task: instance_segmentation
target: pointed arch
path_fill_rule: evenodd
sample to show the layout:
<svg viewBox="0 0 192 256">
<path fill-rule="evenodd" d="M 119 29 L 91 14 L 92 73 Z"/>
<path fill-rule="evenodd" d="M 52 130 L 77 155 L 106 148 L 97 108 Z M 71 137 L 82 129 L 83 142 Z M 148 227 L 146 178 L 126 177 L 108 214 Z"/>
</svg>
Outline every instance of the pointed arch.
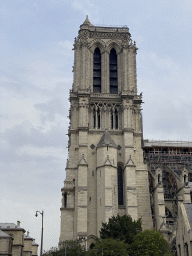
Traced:
<svg viewBox="0 0 192 256">
<path fill-rule="evenodd" d="M 124 177 L 123 164 L 119 162 L 117 165 L 117 175 L 118 191 L 118 205 L 124 205 L 124 192 L 123 194 L 124 185 L 123 187 L 124 181 Z"/>
<path fill-rule="evenodd" d="M 99 48 L 97 48 L 99 47 L 95 48 L 93 56 L 93 93 L 101 93 L 101 52 Z"/>
<path fill-rule="evenodd" d="M 118 75 L 117 68 L 118 70 L 117 61 L 117 54 L 115 48 L 113 48 L 110 50 L 109 59 L 109 68 L 110 82 L 109 80 L 110 84 L 110 93 L 113 94 L 118 94 Z"/>
<path fill-rule="evenodd" d="M 119 54 L 121 51 L 122 47 L 121 43 L 117 40 L 109 40 L 106 45 L 106 49 L 109 54 L 112 48 L 114 48 L 115 49 L 117 54 Z"/>
<path fill-rule="evenodd" d="M 101 54 L 105 51 L 106 46 L 104 41 L 99 39 L 94 39 L 96 40 L 92 40 L 89 44 L 88 47 L 93 54 L 95 50 L 97 48 L 101 49 L 100 50 Z"/>
</svg>

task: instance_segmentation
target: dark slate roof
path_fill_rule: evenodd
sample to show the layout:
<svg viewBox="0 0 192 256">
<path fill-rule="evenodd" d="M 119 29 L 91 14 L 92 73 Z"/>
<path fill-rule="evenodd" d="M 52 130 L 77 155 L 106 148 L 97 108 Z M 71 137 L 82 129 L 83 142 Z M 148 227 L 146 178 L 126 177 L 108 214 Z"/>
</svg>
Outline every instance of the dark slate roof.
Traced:
<svg viewBox="0 0 192 256">
<path fill-rule="evenodd" d="M 13 223 L 0 223 L 0 229 L 6 229 L 10 228 L 11 229 L 17 228 L 17 225 Z"/>
<path fill-rule="evenodd" d="M 6 233 L 1 230 L 0 231 L 0 239 L 1 237 L 5 238 L 9 238 L 10 236 Z"/>
<path fill-rule="evenodd" d="M 33 239 L 32 240 L 34 239 L 29 236 L 29 235 L 24 234 L 24 239 L 31 239 L 29 240 Z"/>
<path fill-rule="evenodd" d="M 107 147 L 105 146 L 111 147 L 115 147 L 115 148 L 117 147 L 115 143 L 108 132 L 109 131 L 105 131 L 102 137 L 101 138 L 100 142 L 98 143 L 97 148 L 100 147 Z"/>
<path fill-rule="evenodd" d="M 16 229 L 21 231 L 21 230 L 25 232 L 26 231 L 22 228 L 13 223 L 0 223 L 0 229 L 4 230 L 7 229 L 12 229 L 10 230 Z"/>
<path fill-rule="evenodd" d="M 184 204 L 188 218 L 188 220 L 192 231 L 192 203 L 184 203 Z"/>
<path fill-rule="evenodd" d="M 33 239 L 32 244 L 32 246 L 39 246 Z"/>
</svg>

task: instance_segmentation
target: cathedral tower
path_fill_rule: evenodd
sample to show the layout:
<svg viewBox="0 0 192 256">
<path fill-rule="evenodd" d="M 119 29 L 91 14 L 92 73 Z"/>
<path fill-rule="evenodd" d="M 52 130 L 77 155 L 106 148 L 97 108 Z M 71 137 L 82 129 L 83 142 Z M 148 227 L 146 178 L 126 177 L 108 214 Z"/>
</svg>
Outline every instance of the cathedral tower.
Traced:
<svg viewBox="0 0 192 256">
<path fill-rule="evenodd" d="M 89 245 L 92 238 L 98 236 L 102 221 L 106 223 L 112 215 L 118 215 L 129 214 L 136 220 L 141 217 L 143 228 L 152 228 L 152 219 L 151 215 L 148 178 L 148 171 L 143 162 L 143 151 L 141 146 L 142 138 L 142 128 L 141 113 L 142 95 L 137 93 L 136 55 L 137 49 L 136 44 L 132 40 L 128 27 L 103 27 L 93 26 L 87 18 L 80 28 L 79 33 L 74 43 L 74 81 L 70 95 L 70 125 L 68 133 L 69 139 L 69 156 L 66 167 L 66 178 L 62 189 L 61 226 L 60 241 L 72 239 L 85 239 Z"/>
</svg>

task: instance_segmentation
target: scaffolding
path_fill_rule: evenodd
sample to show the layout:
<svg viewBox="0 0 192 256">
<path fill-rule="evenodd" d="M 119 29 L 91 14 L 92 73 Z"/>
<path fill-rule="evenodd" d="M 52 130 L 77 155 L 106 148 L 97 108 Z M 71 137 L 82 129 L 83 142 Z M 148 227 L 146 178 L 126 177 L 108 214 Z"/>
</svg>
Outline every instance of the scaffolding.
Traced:
<svg viewBox="0 0 192 256">
<path fill-rule="evenodd" d="M 162 180 L 164 191 L 164 199 L 169 200 L 173 200 L 176 196 L 178 189 L 176 179 L 178 177 L 181 175 L 184 168 L 188 169 L 189 177 L 189 181 L 192 181 L 192 142 L 178 142 L 154 141 L 150 142 L 148 141 L 144 141 L 144 147 L 143 145 L 144 155 L 144 159 L 147 164 L 150 171 L 153 175 L 159 167 L 162 171 Z M 150 181 L 150 190 L 154 189 L 151 186 L 152 183 Z"/>
</svg>

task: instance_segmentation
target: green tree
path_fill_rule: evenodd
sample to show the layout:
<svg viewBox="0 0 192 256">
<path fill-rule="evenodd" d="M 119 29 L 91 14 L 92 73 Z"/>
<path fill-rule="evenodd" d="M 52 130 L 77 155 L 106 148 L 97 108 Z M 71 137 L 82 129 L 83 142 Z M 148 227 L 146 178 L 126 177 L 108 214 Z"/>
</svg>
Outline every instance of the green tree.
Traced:
<svg viewBox="0 0 192 256">
<path fill-rule="evenodd" d="M 61 243 L 59 248 L 53 247 L 48 251 L 43 254 L 43 256 L 76 256 L 82 256 L 86 255 L 85 247 L 81 246 L 80 241 L 76 240 L 75 241 L 71 240 L 68 240 Z"/>
<path fill-rule="evenodd" d="M 122 241 L 117 240 L 110 238 L 108 239 L 104 239 L 96 242 L 93 248 L 91 249 L 87 252 L 87 256 L 95 256 L 102 255 L 102 249 L 103 251 L 103 256 L 128 256 L 128 245 L 126 244 Z"/>
<path fill-rule="evenodd" d="M 171 250 L 167 241 L 166 241 L 161 233 L 156 231 L 157 230 L 153 229 L 151 230 L 146 230 L 142 232 L 137 234 L 134 238 L 132 243 L 130 246 L 130 248 L 129 255 L 134 256 L 172 256 Z"/>
<path fill-rule="evenodd" d="M 102 223 L 102 226 L 100 232 L 100 237 L 103 239 L 112 238 L 117 239 L 123 241 L 128 244 L 131 244 L 135 235 L 142 231 L 141 223 L 141 219 L 136 220 L 138 221 L 133 221 L 131 217 L 132 216 L 126 215 L 121 216 L 117 215 L 118 216 L 113 216 L 110 218 L 109 219 L 108 223 Z"/>
</svg>

